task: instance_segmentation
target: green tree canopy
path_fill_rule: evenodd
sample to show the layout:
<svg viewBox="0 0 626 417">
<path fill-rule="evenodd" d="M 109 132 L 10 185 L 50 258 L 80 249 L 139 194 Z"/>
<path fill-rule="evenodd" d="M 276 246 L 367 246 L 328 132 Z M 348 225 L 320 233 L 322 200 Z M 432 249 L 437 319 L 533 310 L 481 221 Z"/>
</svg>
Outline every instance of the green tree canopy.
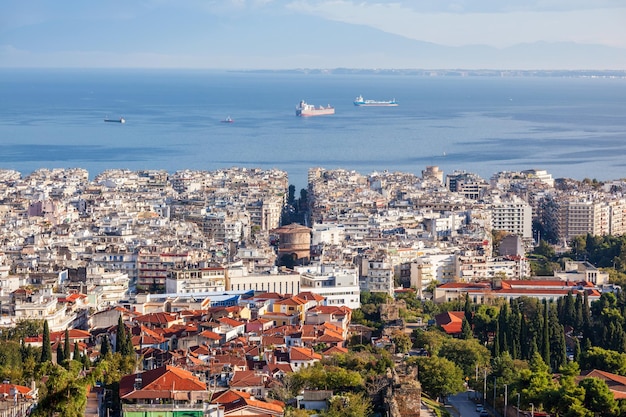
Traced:
<svg viewBox="0 0 626 417">
<path fill-rule="evenodd" d="M 435 356 L 429 357 L 417 357 L 411 358 L 406 362 L 418 365 L 418 379 L 422 386 L 423 391 L 434 398 L 458 393 L 464 390 L 464 377 L 462 369 L 454 363 L 447 359 Z"/>
<path fill-rule="evenodd" d="M 441 331 L 437 329 L 433 329 L 427 330 L 416 329 L 413 333 L 414 341 L 414 345 L 419 348 L 423 348 L 427 350 L 432 357 L 438 355 L 440 350 L 443 345 L 450 337 Z"/>
<path fill-rule="evenodd" d="M 335 396 L 330 399 L 330 403 L 328 409 L 321 413 L 321 417 L 369 417 L 372 413 L 372 405 L 370 399 L 362 393 L 346 393 Z"/>
<path fill-rule="evenodd" d="M 529 369 L 525 369 L 520 372 L 520 386 L 522 387 L 521 394 L 527 403 L 533 403 L 536 407 L 541 408 L 546 401 L 545 394 L 556 389 L 548 366 L 543 360 L 541 355 L 536 351 L 532 357 L 529 364 Z"/>
<path fill-rule="evenodd" d="M 591 411 L 601 416 L 608 416 L 615 415 L 618 411 L 618 406 L 611 391 L 605 381 L 597 378 L 584 378 L 579 385 L 585 390 L 584 401 L 585 407 Z"/>
<path fill-rule="evenodd" d="M 592 347 L 580 354 L 580 363 L 581 369 L 586 370 L 598 369 L 604 371 L 621 375 L 626 377 L 626 354 L 615 351 L 605 349 L 598 347 Z"/>
<path fill-rule="evenodd" d="M 44 320 L 43 329 L 42 348 L 40 360 L 41 363 L 45 363 L 52 360 L 52 351 L 50 339 L 50 333 L 48 324 L 47 320 Z"/>
<path fill-rule="evenodd" d="M 439 356 L 449 360 L 459 366 L 462 370 L 465 376 L 470 377 L 475 374 L 476 366 L 483 367 L 489 363 L 491 357 L 489 350 L 476 339 L 456 339 L 450 338 L 445 340 L 439 352 Z"/>
</svg>

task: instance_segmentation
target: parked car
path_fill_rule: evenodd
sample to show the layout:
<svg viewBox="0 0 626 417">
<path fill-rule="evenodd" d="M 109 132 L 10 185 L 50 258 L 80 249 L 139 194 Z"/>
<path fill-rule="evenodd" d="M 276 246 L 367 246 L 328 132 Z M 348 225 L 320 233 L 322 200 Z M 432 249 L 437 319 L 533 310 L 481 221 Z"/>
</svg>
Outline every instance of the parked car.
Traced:
<svg viewBox="0 0 626 417">
<path fill-rule="evenodd" d="M 476 412 L 477 412 L 481 413 L 479 412 L 483 411 L 483 405 L 481 404 L 477 404 L 476 407 Z"/>
<path fill-rule="evenodd" d="M 482 417 L 490 417 L 490 415 L 488 411 L 484 409 L 480 412 L 479 416 Z"/>
</svg>

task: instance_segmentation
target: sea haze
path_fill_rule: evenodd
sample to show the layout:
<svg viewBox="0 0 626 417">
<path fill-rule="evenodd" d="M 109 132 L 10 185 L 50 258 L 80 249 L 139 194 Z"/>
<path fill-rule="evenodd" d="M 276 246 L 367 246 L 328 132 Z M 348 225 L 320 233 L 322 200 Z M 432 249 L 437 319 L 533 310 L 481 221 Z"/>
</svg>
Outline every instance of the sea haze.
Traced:
<svg viewBox="0 0 626 417">
<path fill-rule="evenodd" d="M 487 178 L 502 170 L 545 169 L 556 177 L 611 179 L 626 177 L 626 79 L 586 78 L 477 77 L 431 77 L 394 74 L 336 74 L 129 70 L 2 70 L 0 80 L 0 168 L 29 173 L 39 168 L 83 167 L 93 176 L 110 168 L 183 170 L 210 170 L 235 166 L 285 169 L 296 188 L 305 187 L 307 170 L 312 167 L 353 169 L 365 174 L 378 170 L 403 171 L 419 174 L 427 165 L 437 165 L 447 172 L 464 169 Z M 317 105 L 332 104 L 336 109 L 336 115 L 310 118 L 295 117 L 295 105 L 302 99 Z M 396 98 L 400 107 L 356 108 L 351 102 L 360 94 L 369 99 L 385 100 Z M 116 118 L 125 117 L 126 124 L 104 122 L 105 117 Z M 229 115 L 236 121 L 230 125 L 220 121 Z"/>
</svg>

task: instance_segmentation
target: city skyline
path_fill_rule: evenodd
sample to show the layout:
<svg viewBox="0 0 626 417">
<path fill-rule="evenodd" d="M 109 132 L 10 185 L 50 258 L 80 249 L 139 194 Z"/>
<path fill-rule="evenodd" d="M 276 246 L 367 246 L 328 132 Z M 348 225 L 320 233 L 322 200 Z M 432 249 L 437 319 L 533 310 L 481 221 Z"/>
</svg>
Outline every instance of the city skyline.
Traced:
<svg viewBox="0 0 626 417">
<path fill-rule="evenodd" d="M 13 2 L 7 6 L 0 21 L 0 67 L 74 67 L 247 69 L 324 68 L 342 67 L 359 68 L 468 68 L 540 69 L 626 69 L 626 4 L 616 0 L 606 0 L 594 2 L 564 1 L 507 2 L 479 1 L 414 2 L 410 1 L 281 0 L 185 1 L 154 0 L 129 4 L 125 2 L 90 3 L 71 1 L 55 4 L 44 1 Z"/>
</svg>

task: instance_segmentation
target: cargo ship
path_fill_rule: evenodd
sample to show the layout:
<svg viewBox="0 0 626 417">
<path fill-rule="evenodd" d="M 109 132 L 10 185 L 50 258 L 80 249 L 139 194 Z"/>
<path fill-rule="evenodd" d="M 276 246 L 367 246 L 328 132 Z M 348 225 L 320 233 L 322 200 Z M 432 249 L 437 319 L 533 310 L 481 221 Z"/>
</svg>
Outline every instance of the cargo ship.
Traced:
<svg viewBox="0 0 626 417">
<path fill-rule="evenodd" d="M 335 113 L 335 108 L 329 105 L 325 107 L 323 106 L 316 106 L 309 104 L 302 100 L 296 107 L 296 116 L 304 117 L 324 115 L 331 115 Z"/>
<path fill-rule="evenodd" d="M 360 94 L 353 102 L 355 106 L 365 106 L 363 107 L 372 106 L 386 107 L 395 106 L 399 106 L 398 102 L 394 99 L 387 101 L 369 100 L 365 100 Z"/>
</svg>

